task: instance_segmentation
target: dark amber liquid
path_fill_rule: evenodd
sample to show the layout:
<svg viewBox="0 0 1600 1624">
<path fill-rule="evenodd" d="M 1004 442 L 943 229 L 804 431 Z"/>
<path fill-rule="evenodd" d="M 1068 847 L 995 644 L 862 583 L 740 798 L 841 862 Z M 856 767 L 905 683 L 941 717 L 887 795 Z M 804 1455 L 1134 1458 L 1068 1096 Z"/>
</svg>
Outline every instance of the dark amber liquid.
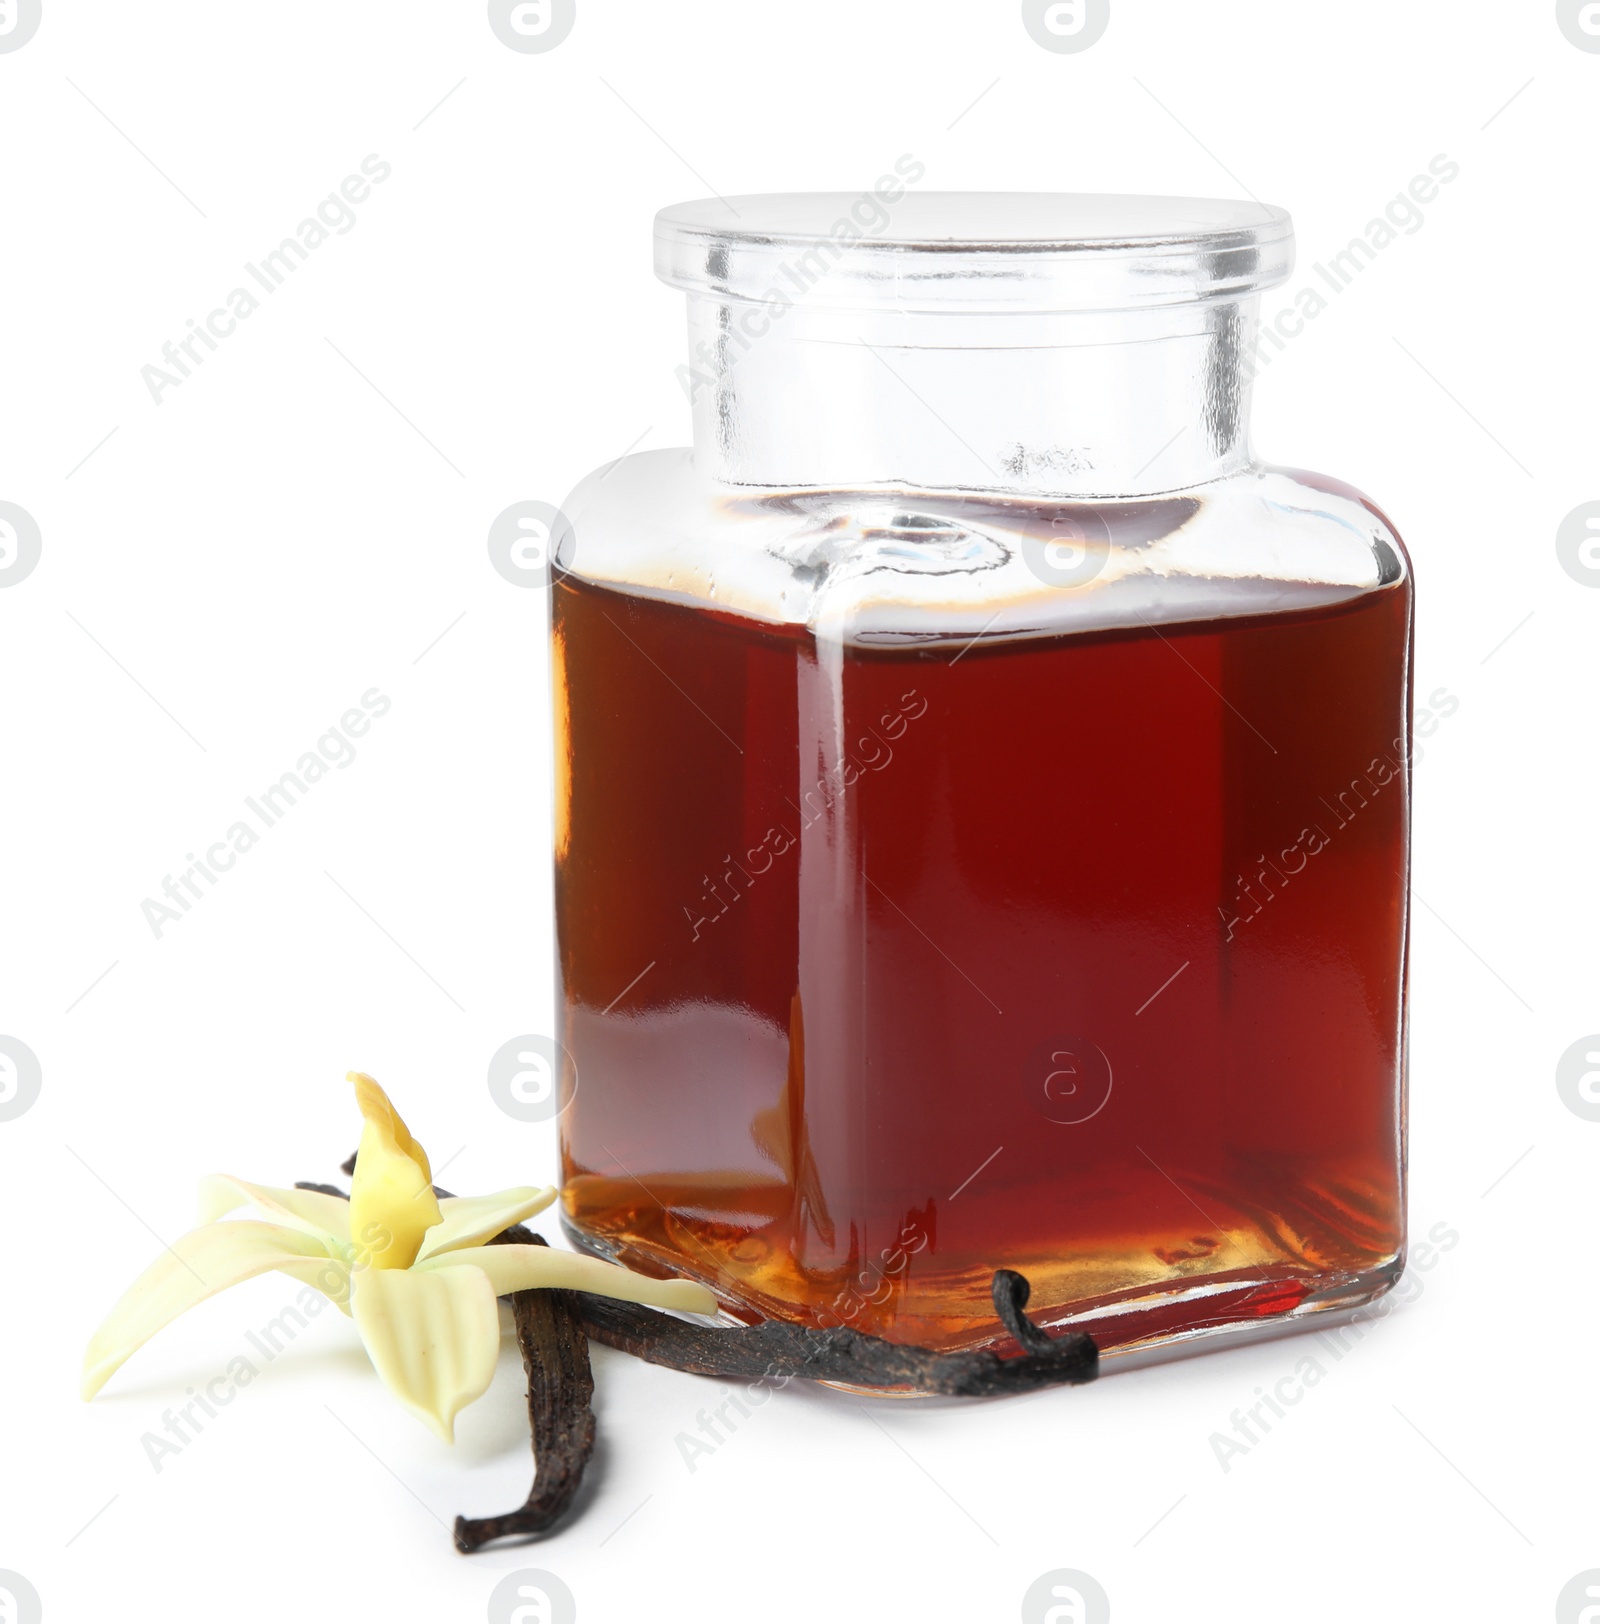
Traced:
<svg viewBox="0 0 1600 1624">
<path fill-rule="evenodd" d="M 1104 1345 L 1274 1317 L 1305 1302 L 1379 1290 L 1402 1247 L 1400 1160 L 1410 587 L 1404 580 L 1334 608 L 1003 644 L 909 650 L 821 649 L 809 634 L 564 580 L 554 593 L 560 769 L 557 890 L 563 1035 L 579 1081 L 563 1123 L 567 1221 L 581 1241 L 640 1267 L 698 1274 L 735 1308 L 943 1346 L 1001 1341 L 988 1292 L 997 1266 L 1023 1271 L 1048 1321 L 1084 1314 Z"/>
</svg>

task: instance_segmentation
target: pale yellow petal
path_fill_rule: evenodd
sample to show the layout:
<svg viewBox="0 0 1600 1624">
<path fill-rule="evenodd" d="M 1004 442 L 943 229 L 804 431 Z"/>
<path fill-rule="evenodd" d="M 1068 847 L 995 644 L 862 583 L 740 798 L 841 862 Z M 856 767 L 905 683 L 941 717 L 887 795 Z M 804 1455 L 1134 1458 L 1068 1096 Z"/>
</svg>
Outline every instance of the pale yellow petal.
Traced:
<svg viewBox="0 0 1600 1624">
<path fill-rule="evenodd" d="M 220 1290 L 270 1270 L 279 1270 L 313 1287 L 343 1306 L 349 1295 L 349 1270 L 314 1237 L 295 1229 L 248 1219 L 205 1226 L 181 1237 L 133 1283 L 91 1339 L 85 1354 L 82 1378 L 82 1397 L 91 1398 L 131 1354 L 172 1320 Z"/>
<path fill-rule="evenodd" d="M 440 1200 L 442 1221 L 428 1232 L 418 1255 L 420 1259 L 445 1251 L 481 1245 L 513 1225 L 551 1205 L 557 1194 L 555 1188 L 522 1187 L 474 1197 L 449 1197 Z"/>
<path fill-rule="evenodd" d="M 442 1214 L 432 1188 L 428 1159 L 379 1085 L 367 1075 L 351 1072 L 348 1079 L 355 1084 L 358 1102 L 365 1120 L 351 1186 L 350 1233 L 357 1266 L 383 1270 L 407 1267 L 415 1260 L 426 1231 L 440 1223 Z"/>
<path fill-rule="evenodd" d="M 209 1175 L 200 1182 L 200 1223 L 208 1224 L 248 1203 L 272 1220 L 340 1244 L 329 1251 L 337 1250 L 350 1240 L 349 1202 L 344 1198 L 317 1191 L 259 1186 L 228 1174 Z"/>
<path fill-rule="evenodd" d="M 370 1269 L 357 1271 L 353 1278 L 352 1317 L 378 1373 L 400 1401 L 447 1441 L 453 1441 L 454 1415 L 486 1390 L 492 1379 L 500 1345 L 500 1329 L 494 1291 L 485 1272 L 473 1266 L 420 1269 Z"/>
<path fill-rule="evenodd" d="M 552 1287 L 583 1291 L 620 1300 L 710 1316 L 717 1313 L 716 1299 L 706 1287 L 687 1279 L 658 1280 L 595 1258 L 535 1245 L 507 1244 L 441 1253 L 418 1263 L 412 1273 L 471 1263 L 487 1274 L 498 1297 L 519 1290 Z"/>
</svg>

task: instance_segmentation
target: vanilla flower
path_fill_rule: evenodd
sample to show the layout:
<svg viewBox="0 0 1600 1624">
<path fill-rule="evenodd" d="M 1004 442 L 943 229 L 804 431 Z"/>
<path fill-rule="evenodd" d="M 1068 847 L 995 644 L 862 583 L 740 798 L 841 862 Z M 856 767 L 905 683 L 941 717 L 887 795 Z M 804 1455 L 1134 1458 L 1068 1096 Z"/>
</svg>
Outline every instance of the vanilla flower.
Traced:
<svg viewBox="0 0 1600 1624">
<path fill-rule="evenodd" d="M 534 1245 L 486 1243 L 555 1200 L 554 1188 L 518 1188 L 478 1197 L 436 1197 L 428 1159 L 374 1079 L 351 1072 L 364 1122 L 349 1200 L 317 1191 L 260 1187 L 220 1174 L 201 1181 L 201 1226 L 180 1238 L 129 1289 L 91 1339 L 85 1356 L 81 1394 L 91 1399 L 129 1356 L 178 1315 L 225 1288 L 274 1269 L 320 1291 L 351 1317 L 377 1371 L 400 1402 L 450 1442 L 456 1414 L 485 1391 L 492 1380 L 501 1341 L 496 1297 L 531 1288 L 560 1287 L 686 1312 L 713 1314 L 716 1302 L 706 1288 L 688 1280 L 658 1281 L 606 1262 Z M 247 1203 L 264 1218 L 217 1221 Z"/>
</svg>

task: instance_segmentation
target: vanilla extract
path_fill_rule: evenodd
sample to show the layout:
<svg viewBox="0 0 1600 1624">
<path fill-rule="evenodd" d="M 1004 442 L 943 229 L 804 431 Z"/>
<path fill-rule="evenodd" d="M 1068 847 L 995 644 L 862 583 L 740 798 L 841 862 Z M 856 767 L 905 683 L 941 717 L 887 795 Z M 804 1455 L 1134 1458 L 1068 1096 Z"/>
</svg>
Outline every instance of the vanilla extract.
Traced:
<svg viewBox="0 0 1600 1624">
<path fill-rule="evenodd" d="M 996 1259 L 1027 1274 L 1049 1321 L 1090 1313 L 1110 1321 L 1103 1340 L 1144 1336 L 1174 1281 L 1243 1317 L 1284 1314 L 1331 1273 L 1354 1279 L 1387 1267 L 1401 1244 L 1395 1129 L 1400 991 L 1405 844 L 1404 675 L 1411 606 L 1404 584 L 1330 609 L 976 648 L 964 657 L 848 649 L 840 667 L 846 735 L 914 692 L 918 717 L 883 770 L 850 781 L 846 889 L 836 890 L 838 847 L 824 844 L 826 818 L 770 822 L 773 807 L 797 808 L 815 750 L 800 729 L 830 664 L 808 636 L 567 581 L 557 584 L 555 609 L 572 763 L 558 891 L 567 1046 L 583 1084 L 565 1117 L 567 1218 L 578 1233 L 632 1266 L 685 1269 L 756 1312 L 934 1346 L 965 1347 L 997 1337 L 986 1286 Z M 1063 1068 L 1091 1087 L 1099 1053 L 1116 1077 L 1092 1121 L 1053 1123 L 1037 1090 Z M 730 858 L 713 884 L 702 862 L 708 843 Z M 1032 704 L 1040 691 L 1076 695 L 1070 711 Z M 1006 1148 L 969 1188 L 957 1188 L 995 1146 Z M 702 885 L 694 908 L 679 902 L 686 873 Z"/>
<path fill-rule="evenodd" d="M 1257 462 L 1249 436 L 1252 378 L 1328 300 L 1310 286 L 1263 328 L 1260 295 L 1291 275 L 1291 217 L 1260 201 L 1025 193 L 928 193 L 890 174 L 870 194 L 781 194 L 679 203 L 656 217 L 655 268 L 687 301 L 693 447 L 630 452 L 579 482 L 551 530 L 555 892 L 563 1223 L 592 1254 L 702 1281 L 731 1318 L 955 1352 L 1009 1345 L 991 1290 L 996 1269 L 1025 1276 L 1040 1323 L 1090 1333 L 1108 1359 L 1305 1327 L 1383 1296 L 1403 1268 L 1413 577 L 1401 538 L 1378 504 L 1336 478 Z M 1441 155 L 1349 250 L 1354 267 L 1416 229 L 1458 171 Z M 1423 712 L 1423 734 L 1456 704 L 1440 689 Z"/>
</svg>

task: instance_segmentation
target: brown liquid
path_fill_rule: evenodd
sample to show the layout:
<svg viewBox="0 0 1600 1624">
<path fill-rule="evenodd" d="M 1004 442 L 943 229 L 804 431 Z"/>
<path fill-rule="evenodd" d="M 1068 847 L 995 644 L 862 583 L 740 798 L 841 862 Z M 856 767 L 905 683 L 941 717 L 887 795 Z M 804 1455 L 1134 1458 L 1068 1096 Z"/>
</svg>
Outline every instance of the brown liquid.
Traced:
<svg viewBox="0 0 1600 1624">
<path fill-rule="evenodd" d="M 560 735 L 557 893 L 563 1037 L 579 1078 L 563 1127 L 567 1220 L 581 1241 L 647 1270 L 695 1273 L 742 1309 L 937 1345 L 1002 1342 L 988 1294 L 994 1268 L 1023 1271 L 1047 1320 L 1090 1312 L 1102 1346 L 1280 1315 L 1315 1293 L 1372 1294 L 1401 1249 L 1400 1108 L 1407 848 L 1406 699 L 1411 587 L 1403 581 L 1332 609 L 988 646 L 832 653 L 807 634 L 566 581 L 554 593 Z"/>
</svg>

